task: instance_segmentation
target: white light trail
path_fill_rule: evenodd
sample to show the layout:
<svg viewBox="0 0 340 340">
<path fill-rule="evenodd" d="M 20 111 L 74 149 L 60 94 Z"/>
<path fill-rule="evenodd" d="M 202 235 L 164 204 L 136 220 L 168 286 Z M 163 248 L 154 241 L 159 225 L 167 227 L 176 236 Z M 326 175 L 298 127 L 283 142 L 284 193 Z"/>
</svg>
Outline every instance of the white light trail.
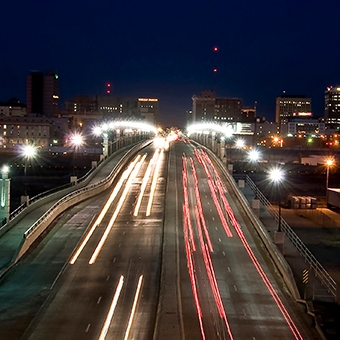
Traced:
<svg viewBox="0 0 340 340">
<path fill-rule="evenodd" d="M 151 209 L 157 182 L 158 178 L 159 170 L 161 163 L 163 159 L 164 150 L 162 149 L 157 161 L 156 167 L 154 172 L 152 184 L 149 199 L 146 214 L 146 216 L 150 216 L 151 212 Z"/>
<path fill-rule="evenodd" d="M 135 162 L 132 162 L 129 166 L 127 170 L 125 170 L 122 176 L 112 192 L 109 198 L 105 204 L 98 217 L 94 223 L 83 241 L 77 249 L 73 256 L 72 257 L 69 263 L 74 264 L 93 233 L 98 225 L 99 225 L 104 217 L 113 201 L 116 197 L 122 186 L 124 181 L 127 179 L 133 169 Z"/>
<path fill-rule="evenodd" d="M 141 275 L 139 279 L 137 289 L 135 295 L 134 301 L 130 316 L 128 324 L 128 326 L 125 333 L 124 340 L 126 340 L 128 339 L 132 324 L 133 320 L 136 310 L 137 305 L 139 298 L 142 284 L 143 280 L 143 275 Z"/>
<path fill-rule="evenodd" d="M 108 236 L 115 221 L 126 198 L 131 185 L 132 181 L 136 176 L 146 157 L 146 155 L 144 155 L 140 161 L 137 164 L 135 163 L 139 160 L 140 156 L 140 154 L 133 163 L 136 164 L 135 167 L 133 171 L 130 175 L 127 182 L 126 183 L 124 190 L 120 198 L 113 215 L 110 220 L 103 235 L 94 252 L 89 262 L 89 264 L 93 264 L 96 260 Z"/>
<path fill-rule="evenodd" d="M 121 274 L 119 282 L 117 287 L 108 313 L 106 319 L 99 337 L 98 340 L 104 340 L 106 336 L 112 319 L 118 300 L 119 297 L 124 283 L 124 278 Z"/>
<path fill-rule="evenodd" d="M 157 159 L 159 154 L 159 149 L 157 149 L 154 154 L 149 164 L 144 176 L 142 183 L 140 192 L 137 201 L 134 212 L 134 216 L 137 216 L 138 214 L 141 203 L 147 184 L 149 180 L 152 169 L 152 167 L 154 163 Z"/>
</svg>

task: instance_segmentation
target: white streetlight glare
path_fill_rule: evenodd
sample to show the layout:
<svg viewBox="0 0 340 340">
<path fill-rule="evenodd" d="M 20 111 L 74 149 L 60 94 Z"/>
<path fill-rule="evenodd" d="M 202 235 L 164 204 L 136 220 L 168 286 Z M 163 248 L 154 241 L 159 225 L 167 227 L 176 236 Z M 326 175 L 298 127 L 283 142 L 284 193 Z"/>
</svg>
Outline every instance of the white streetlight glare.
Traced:
<svg viewBox="0 0 340 340">
<path fill-rule="evenodd" d="M 8 165 L 3 165 L 3 167 L 1 169 L 1 173 L 4 174 L 8 174 L 10 169 Z"/>
<path fill-rule="evenodd" d="M 278 202 L 279 200 L 278 207 L 278 232 L 281 232 L 281 194 L 280 190 L 279 185 L 284 179 L 284 173 L 282 169 L 278 168 L 275 168 L 271 170 L 269 174 L 271 181 L 278 185 L 277 187 L 278 197 L 279 195 Z"/>
<path fill-rule="evenodd" d="M 279 183 L 283 181 L 284 179 L 284 173 L 282 169 L 279 168 L 275 168 L 270 171 L 269 176 L 272 182 Z"/>
<path fill-rule="evenodd" d="M 235 143 L 237 148 L 241 148 L 240 149 L 244 147 L 245 143 L 246 142 L 242 139 L 237 139 Z"/>
<path fill-rule="evenodd" d="M 36 147 L 32 145 L 28 144 L 23 146 L 21 152 L 22 150 L 22 156 L 26 158 L 27 159 L 33 158 L 36 155 L 37 151 Z"/>
<path fill-rule="evenodd" d="M 260 152 L 258 150 L 254 149 L 250 151 L 249 150 L 248 156 L 250 161 L 255 162 L 257 162 L 259 160 L 260 156 Z"/>
<path fill-rule="evenodd" d="M 81 145 L 82 143 L 83 145 L 83 136 L 80 134 L 76 133 L 72 135 L 71 134 L 71 138 L 70 140 L 72 144 L 73 145 L 77 147 Z"/>
</svg>

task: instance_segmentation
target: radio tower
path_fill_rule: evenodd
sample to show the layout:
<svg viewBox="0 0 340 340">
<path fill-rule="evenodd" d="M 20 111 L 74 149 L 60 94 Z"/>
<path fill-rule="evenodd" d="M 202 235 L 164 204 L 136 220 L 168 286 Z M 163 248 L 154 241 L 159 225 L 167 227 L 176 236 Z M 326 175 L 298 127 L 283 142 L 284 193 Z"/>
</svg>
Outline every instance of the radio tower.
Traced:
<svg viewBox="0 0 340 340">
<path fill-rule="evenodd" d="M 216 79 L 218 70 L 217 65 L 217 55 L 219 50 L 220 49 L 216 46 L 213 47 L 214 56 L 214 60 L 213 75 L 213 91 L 216 95 Z"/>
<path fill-rule="evenodd" d="M 111 83 L 107 83 L 106 86 L 106 94 L 109 95 L 111 94 Z"/>
</svg>

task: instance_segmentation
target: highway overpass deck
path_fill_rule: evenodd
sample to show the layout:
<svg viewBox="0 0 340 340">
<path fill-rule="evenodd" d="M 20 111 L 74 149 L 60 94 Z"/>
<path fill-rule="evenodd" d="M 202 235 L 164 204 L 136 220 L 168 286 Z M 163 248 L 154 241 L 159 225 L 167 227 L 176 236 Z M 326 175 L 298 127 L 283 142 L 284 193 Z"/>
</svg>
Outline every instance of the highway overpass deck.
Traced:
<svg viewBox="0 0 340 340">
<path fill-rule="evenodd" d="M 9 267 L 13 264 L 14 258 L 22 241 L 24 233 L 40 218 L 60 199 L 56 194 L 52 194 L 52 199 L 47 203 L 43 204 L 39 204 L 39 201 L 33 203 L 37 208 L 32 209 L 21 219 L 17 222 L 13 224 L 10 230 L 0 237 L 0 277 L 4 274 Z M 92 175 L 88 185 L 90 185 L 100 181 L 108 176 L 114 167 L 115 167 L 126 152 L 126 150 L 120 150 L 109 158 L 104 164 L 100 166 L 100 170 Z M 74 190 L 80 189 L 80 186 L 75 185 Z"/>
<path fill-rule="evenodd" d="M 0 265 L 3 270 L 6 267 L 13 257 L 22 238 L 23 233 L 47 210 L 55 203 L 51 202 L 40 209 L 36 209 L 29 214 L 0 239 L 1 259 Z M 283 251 L 285 257 L 292 267 L 294 271 L 299 272 L 306 266 L 304 260 L 290 244 L 287 241 L 284 246 Z M 265 208 L 261 206 L 258 216 L 268 231 L 273 234 L 277 229 L 277 223 L 270 215 Z M 118 155 L 111 159 L 91 181 L 91 183 L 97 182 L 108 175 L 111 170 L 118 162 L 122 155 Z M 254 197 L 254 194 L 247 185 L 241 190 L 250 203 Z M 295 220 L 296 223 L 305 223 L 305 218 L 297 216 Z M 329 297 L 325 293 L 324 298 L 329 299 Z M 317 291 L 321 291 L 321 288 Z"/>
</svg>

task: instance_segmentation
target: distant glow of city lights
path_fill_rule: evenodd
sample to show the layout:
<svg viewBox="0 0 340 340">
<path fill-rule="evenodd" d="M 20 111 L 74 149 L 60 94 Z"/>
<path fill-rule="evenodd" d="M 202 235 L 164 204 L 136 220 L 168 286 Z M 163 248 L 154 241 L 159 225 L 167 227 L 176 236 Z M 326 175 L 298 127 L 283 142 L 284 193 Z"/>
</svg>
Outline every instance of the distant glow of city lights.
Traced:
<svg viewBox="0 0 340 340">
<path fill-rule="evenodd" d="M 284 173 L 282 169 L 278 168 L 273 168 L 269 173 L 269 177 L 272 182 L 279 183 L 283 181 L 284 179 Z"/>
</svg>

